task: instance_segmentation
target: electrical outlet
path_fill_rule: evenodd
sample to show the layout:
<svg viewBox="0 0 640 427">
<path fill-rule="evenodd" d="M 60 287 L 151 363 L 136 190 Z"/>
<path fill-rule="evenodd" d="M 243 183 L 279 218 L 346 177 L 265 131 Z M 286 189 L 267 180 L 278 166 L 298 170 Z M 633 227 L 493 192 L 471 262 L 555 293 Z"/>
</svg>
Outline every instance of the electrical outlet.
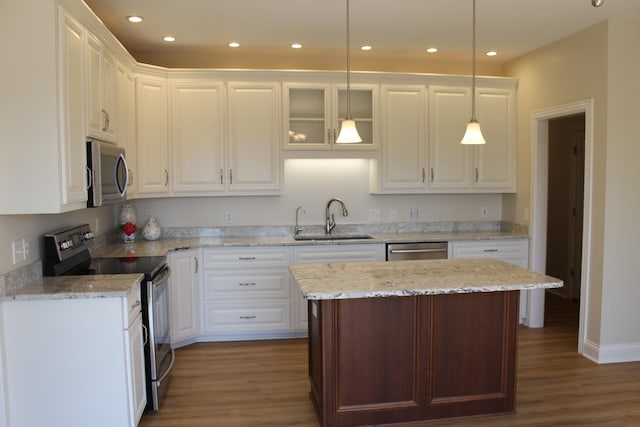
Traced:
<svg viewBox="0 0 640 427">
<path fill-rule="evenodd" d="M 388 216 L 390 221 L 397 221 L 397 210 L 395 209 L 391 209 L 390 211 L 389 209 Z"/>
<path fill-rule="evenodd" d="M 529 221 L 529 208 L 524 208 L 523 213 L 523 219 L 524 223 L 528 223 Z"/>
<path fill-rule="evenodd" d="M 486 207 L 481 207 L 480 212 L 480 217 L 485 218 L 488 216 L 488 208 Z"/>
<path fill-rule="evenodd" d="M 225 211 L 224 216 L 224 222 L 227 224 L 231 224 L 232 222 L 232 213 L 229 211 Z"/>
<path fill-rule="evenodd" d="M 374 222 L 379 222 L 381 219 L 381 214 L 380 209 L 376 208 L 372 209 L 369 209 L 369 221 Z"/>
<path fill-rule="evenodd" d="M 17 240 L 12 242 L 12 260 L 13 264 L 17 264 L 26 260 L 26 252 L 25 247 L 26 241 L 23 237 L 23 239 Z"/>
<path fill-rule="evenodd" d="M 410 211 L 410 220 L 416 222 L 414 221 L 418 221 L 419 217 L 419 212 L 418 208 L 411 208 Z"/>
</svg>

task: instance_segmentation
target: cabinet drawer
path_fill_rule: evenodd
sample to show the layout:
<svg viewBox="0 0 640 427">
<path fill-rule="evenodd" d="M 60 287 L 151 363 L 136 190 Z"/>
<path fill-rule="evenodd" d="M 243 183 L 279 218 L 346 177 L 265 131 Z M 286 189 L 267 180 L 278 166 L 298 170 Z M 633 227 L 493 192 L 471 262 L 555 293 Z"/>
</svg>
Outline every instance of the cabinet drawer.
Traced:
<svg viewBox="0 0 640 427">
<path fill-rule="evenodd" d="M 267 248 L 226 248 L 204 249 L 204 268 L 221 268 L 230 267 L 234 268 L 248 266 L 288 266 L 289 262 L 289 249 L 285 247 Z"/>
<path fill-rule="evenodd" d="M 294 248 L 293 257 L 295 263 L 312 263 L 335 262 L 351 262 L 380 261 L 384 260 L 385 249 L 384 245 L 372 244 L 363 244 L 357 245 L 336 245 L 335 247 L 319 246 L 302 246 Z"/>
<path fill-rule="evenodd" d="M 207 334 L 243 332 L 250 333 L 285 331 L 290 331 L 290 300 L 279 300 L 277 301 L 252 301 L 229 303 L 204 303 L 203 333 Z"/>
<path fill-rule="evenodd" d="M 220 269 L 205 271 L 204 292 L 203 298 L 207 300 L 223 298 L 253 298 L 257 297 L 278 298 L 288 298 L 290 290 L 289 282 L 289 273 L 287 269 L 266 269 L 250 269 L 241 271 Z"/>
<path fill-rule="evenodd" d="M 528 239 L 515 239 L 513 240 L 490 240 L 474 241 L 452 242 L 451 258 L 493 258 L 509 262 L 526 268 L 528 264 Z"/>
</svg>

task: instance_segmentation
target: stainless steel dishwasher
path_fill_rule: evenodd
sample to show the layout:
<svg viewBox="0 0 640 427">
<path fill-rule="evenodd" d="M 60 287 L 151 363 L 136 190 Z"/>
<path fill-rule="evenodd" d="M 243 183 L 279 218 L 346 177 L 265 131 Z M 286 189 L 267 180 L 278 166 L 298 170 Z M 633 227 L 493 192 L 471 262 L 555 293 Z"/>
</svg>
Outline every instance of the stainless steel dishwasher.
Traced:
<svg viewBox="0 0 640 427">
<path fill-rule="evenodd" d="M 386 256 L 386 261 L 415 260 L 444 259 L 448 258 L 448 242 L 418 242 L 416 243 L 388 243 L 386 246 L 387 251 Z"/>
</svg>

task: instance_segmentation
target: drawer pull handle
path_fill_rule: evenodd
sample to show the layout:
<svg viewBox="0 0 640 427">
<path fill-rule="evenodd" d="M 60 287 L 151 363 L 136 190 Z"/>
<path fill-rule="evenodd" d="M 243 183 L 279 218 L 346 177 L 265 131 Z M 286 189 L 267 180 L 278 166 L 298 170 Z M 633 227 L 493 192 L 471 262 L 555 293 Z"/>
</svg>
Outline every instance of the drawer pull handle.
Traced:
<svg viewBox="0 0 640 427">
<path fill-rule="evenodd" d="M 256 258 L 255 256 L 249 257 L 241 257 L 243 256 L 237 258 L 240 260 L 255 260 Z"/>
<path fill-rule="evenodd" d="M 497 252 L 500 250 L 496 249 L 484 249 L 485 254 L 487 252 Z"/>
<path fill-rule="evenodd" d="M 249 316 L 240 316 L 240 319 L 245 319 L 249 320 L 251 319 L 255 319 L 256 317 L 255 315 L 251 315 Z"/>
<path fill-rule="evenodd" d="M 242 282 L 238 283 L 239 286 L 243 286 L 247 287 L 251 286 L 255 286 L 257 284 L 254 282 Z"/>
</svg>

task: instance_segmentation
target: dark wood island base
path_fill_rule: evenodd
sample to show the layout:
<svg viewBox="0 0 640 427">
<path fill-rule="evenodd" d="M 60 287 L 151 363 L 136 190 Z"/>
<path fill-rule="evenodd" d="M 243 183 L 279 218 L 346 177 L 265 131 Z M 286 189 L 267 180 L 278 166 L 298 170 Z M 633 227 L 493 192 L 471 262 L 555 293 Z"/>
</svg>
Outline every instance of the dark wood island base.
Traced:
<svg viewBox="0 0 640 427">
<path fill-rule="evenodd" d="M 310 396 L 322 426 L 357 426 L 509 413 L 515 412 L 516 366 L 519 290 L 368 298 L 310 300 L 308 304 L 309 324 L 309 374 L 311 386 Z"/>
</svg>

